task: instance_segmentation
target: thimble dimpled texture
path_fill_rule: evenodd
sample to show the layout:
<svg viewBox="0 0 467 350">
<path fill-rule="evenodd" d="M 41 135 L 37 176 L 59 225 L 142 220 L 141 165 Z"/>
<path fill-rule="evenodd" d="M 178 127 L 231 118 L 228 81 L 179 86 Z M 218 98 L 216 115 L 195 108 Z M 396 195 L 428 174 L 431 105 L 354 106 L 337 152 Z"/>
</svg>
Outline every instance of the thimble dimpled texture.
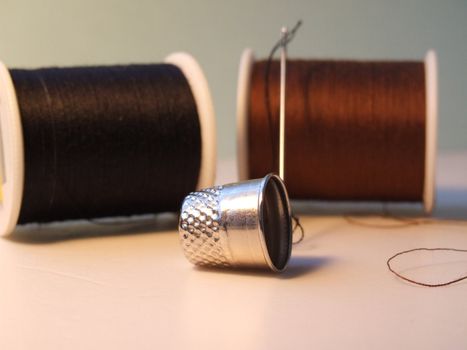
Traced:
<svg viewBox="0 0 467 350">
<path fill-rule="evenodd" d="M 180 226 L 180 237 L 183 250 L 188 260 L 194 264 L 204 266 L 220 266 L 227 267 L 232 265 L 232 258 L 229 249 L 225 230 L 220 223 L 219 202 L 220 191 L 222 190 L 222 186 L 218 186 L 191 193 L 186 197 L 182 207 L 179 226 Z"/>
</svg>

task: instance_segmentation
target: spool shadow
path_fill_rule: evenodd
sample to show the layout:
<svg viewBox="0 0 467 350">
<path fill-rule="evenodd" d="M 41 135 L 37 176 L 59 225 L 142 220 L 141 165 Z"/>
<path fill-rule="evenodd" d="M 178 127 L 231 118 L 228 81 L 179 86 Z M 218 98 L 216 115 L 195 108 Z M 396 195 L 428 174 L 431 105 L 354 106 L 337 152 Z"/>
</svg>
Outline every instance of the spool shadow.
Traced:
<svg viewBox="0 0 467 350">
<path fill-rule="evenodd" d="M 395 203 L 371 202 L 321 201 L 311 200 L 307 201 L 303 200 L 293 200 L 292 205 L 295 214 L 299 215 L 316 216 L 358 216 L 385 215 L 409 218 L 425 216 L 422 203 Z M 467 225 L 467 188 L 439 187 L 437 191 L 436 203 L 431 217 L 435 219 L 440 219 L 465 221 Z"/>
<path fill-rule="evenodd" d="M 34 244 L 46 244 L 69 240 L 101 237 L 105 237 L 141 234 L 147 234 L 177 230 L 178 222 L 178 216 L 173 213 L 163 213 L 165 214 L 149 215 L 124 219 L 99 221 L 93 220 L 89 221 L 85 220 L 42 224 L 30 224 L 18 226 L 12 234 L 5 238 L 11 241 L 19 243 Z"/>
<path fill-rule="evenodd" d="M 246 276 L 268 278 L 273 278 L 286 280 L 305 276 L 316 272 L 335 262 L 335 259 L 327 257 L 297 256 L 296 257 L 292 257 L 286 270 L 281 273 L 277 273 L 270 270 L 265 270 L 253 268 L 230 268 L 204 267 L 196 266 L 195 269 L 204 273 L 223 273 L 242 276 Z"/>
<path fill-rule="evenodd" d="M 338 216 L 355 215 L 359 216 L 372 215 L 381 215 L 388 211 L 404 216 L 420 216 L 423 212 L 423 207 L 421 203 L 391 203 L 359 201 L 333 201 L 311 200 L 292 200 L 292 206 L 294 213 L 298 215 L 319 216 Z"/>
</svg>

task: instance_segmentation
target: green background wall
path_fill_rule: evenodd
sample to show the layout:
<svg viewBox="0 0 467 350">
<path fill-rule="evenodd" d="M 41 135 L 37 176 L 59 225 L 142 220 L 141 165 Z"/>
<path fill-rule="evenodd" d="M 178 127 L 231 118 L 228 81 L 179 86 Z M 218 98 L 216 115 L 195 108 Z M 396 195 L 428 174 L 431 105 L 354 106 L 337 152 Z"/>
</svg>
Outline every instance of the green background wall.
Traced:
<svg viewBox="0 0 467 350">
<path fill-rule="evenodd" d="M 91 0 L 43 0 L 39 1 L 0 0 L 0 57 L 9 67 L 150 62 L 160 62 L 169 52 L 186 50 L 195 56 L 204 69 L 211 87 L 217 118 L 219 154 L 222 158 L 235 157 L 235 106 L 238 63 L 242 50 L 246 47 L 253 47 L 259 57 L 264 57 L 278 37 L 280 27 L 284 24 L 291 26 L 300 18 L 304 24 L 289 50 L 290 56 L 325 58 L 411 58 L 422 59 L 427 49 L 434 48 L 438 52 L 440 92 L 440 128 L 439 147 L 441 151 L 467 149 L 467 0 L 438 1 L 434 0 L 389 1 L 371 0 L 246 1 L 242 0 L 231 1 Z"/>
</svg>

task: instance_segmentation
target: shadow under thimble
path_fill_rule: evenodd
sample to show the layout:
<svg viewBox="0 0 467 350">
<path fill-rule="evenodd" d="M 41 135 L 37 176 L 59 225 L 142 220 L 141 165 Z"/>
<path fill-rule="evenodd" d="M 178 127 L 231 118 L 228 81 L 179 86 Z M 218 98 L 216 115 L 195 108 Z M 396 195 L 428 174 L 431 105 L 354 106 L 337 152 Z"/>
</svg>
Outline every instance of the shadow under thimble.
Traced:
<svg viewBox="0 0 467 350">
<path fill-rule="evenodd" d="M 263 178 L 254 180 L 214 187 L 191 193 L 185 199 L 182 206 L 179 227 L 182 248 L 189 261 L 197 265 L 220 267 L 235 267 L 268 268 L 274 271 L 283 271 L 287 265 L 291 254 L 292 238 L 292 225 L 290 205 L 285 185 L 277 175 L 269 174 Z"/>
</svg>

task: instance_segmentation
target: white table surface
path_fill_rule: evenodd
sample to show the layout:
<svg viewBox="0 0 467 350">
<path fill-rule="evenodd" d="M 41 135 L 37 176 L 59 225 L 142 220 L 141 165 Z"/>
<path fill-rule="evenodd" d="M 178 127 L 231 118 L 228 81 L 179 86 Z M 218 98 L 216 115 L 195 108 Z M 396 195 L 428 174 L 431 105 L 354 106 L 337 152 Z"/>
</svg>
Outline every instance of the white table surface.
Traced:
<svg viewBox="0 0 467 350">
<path fill-rule="evenodd" d="M 399 280 L 386 269 L 386 259 L 396 252 L 410 248 L 443 246 L 467 248 L 467 225 L 428 224 L 392 229 L 351 225 L 341 215 L 316 214 L 300 216 L 307 232 L 304 241 L 295 247 L 289 269 L 281 275 L 257 272 L 208 270 L 195 268 L 186 261 L 180 250 L 174 216 L 164 214 L 155 225 L 130 228 L 92 225 L 61 227 L 45 227 L 20 231 L 14 237 L 0 240 L 0 349 L 185 349 L 467 349 L 467 281 L 443 288 L 428 288 L 410 285 Z M 438 160 L 438 203 L 434 215 L 467 220 L 467 152 L 454 154 L 445 154 Z M 442 280 L 467 271 L 467 254 L 454 257 L 427 255 L 404 260 L 404 268 L 425 265 L 420 268 L 405 271 L 419 278 Z M 233 162 L 221 164 L 219 180 L 234 180 Z M 366 223 L 381 225 L 394 224 L 391 219 L 361 218 Z"/>
</svg>

